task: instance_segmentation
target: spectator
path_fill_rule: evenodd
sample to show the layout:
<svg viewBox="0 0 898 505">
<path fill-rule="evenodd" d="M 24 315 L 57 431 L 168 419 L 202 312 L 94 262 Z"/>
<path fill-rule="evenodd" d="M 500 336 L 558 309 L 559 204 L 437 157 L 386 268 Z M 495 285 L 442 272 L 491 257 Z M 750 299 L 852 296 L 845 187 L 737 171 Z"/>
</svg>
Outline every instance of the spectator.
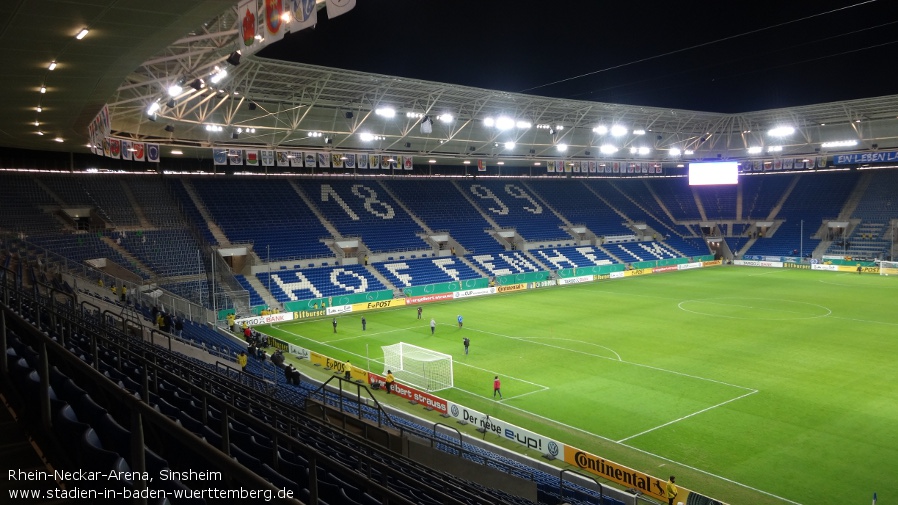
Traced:
<svg viewBox="0 0 898 505">
<path fill-rule="evenodd" d="M 273 354 L 271 357 L 271 360 L 273 364 L 279 367 L 283 366 L 285 358 L 282 351 L 278 349 Z"/>
<path fill-rule="evenodd" d="M 247 357 L 246 353 L 247 352 L 241 351 L 237 358 L 238 365 L 240 366 L 242 371 L 244 372 L 246 371 L 247 361 Z"/>
<path fill-rule="evenodd" d="M 174 326 L 175 332 L 178 337 L 182 337 L 183 335 L 183 318 L 181 317 L 176 317 L 174 321 Z"/>
</svg>

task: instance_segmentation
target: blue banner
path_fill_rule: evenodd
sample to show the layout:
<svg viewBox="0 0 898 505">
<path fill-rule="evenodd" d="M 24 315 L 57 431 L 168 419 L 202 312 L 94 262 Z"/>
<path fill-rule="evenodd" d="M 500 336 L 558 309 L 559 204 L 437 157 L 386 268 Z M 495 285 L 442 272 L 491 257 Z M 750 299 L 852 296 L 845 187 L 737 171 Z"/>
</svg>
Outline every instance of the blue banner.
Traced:
<svg viewBox="0 0 898 505">
<path fill-rule="evenodd" d="M 890 151 L 888 152 L 881 152 L 859 153 L 841 155 L 837 154 L 833 156 L 833 161 L 835 165 L 843 165 L 865 163 L 881 163 L 898 162 L 898 151 Z"/>
</svg>

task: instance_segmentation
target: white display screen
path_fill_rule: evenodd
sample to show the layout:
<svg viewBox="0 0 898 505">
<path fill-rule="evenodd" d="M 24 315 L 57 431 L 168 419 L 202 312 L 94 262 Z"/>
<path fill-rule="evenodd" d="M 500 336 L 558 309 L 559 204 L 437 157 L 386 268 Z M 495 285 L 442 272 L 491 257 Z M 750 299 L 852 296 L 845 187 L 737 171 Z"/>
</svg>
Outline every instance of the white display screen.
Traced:
<svg viewBox="0 0 898 505">
<path fill-rule="evenodd" d="M 689 185 L 729 185 L 738 184 L 738 162 L 708 162 L 706 163 L 690 163 L 688 173 Z"/>
</svg>

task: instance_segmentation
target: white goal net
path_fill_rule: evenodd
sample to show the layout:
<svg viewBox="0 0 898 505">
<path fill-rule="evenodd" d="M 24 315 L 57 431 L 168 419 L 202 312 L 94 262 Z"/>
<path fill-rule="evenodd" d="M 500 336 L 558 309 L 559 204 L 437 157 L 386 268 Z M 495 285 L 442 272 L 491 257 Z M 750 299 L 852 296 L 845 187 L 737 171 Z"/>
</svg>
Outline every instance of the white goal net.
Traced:
<svg viewBox="0 0 898 505">
<path fill-rule="evenodd" d="M 400 343 L 381 347 L 384 354 L 384 374 L 390 369 L 398 381 L 406 383 L 431 392 L 453 387 L 453 361 L 450 355 L 406 343 Z"/>
<path fill-rule="evenodd" d="M 898 262 L 888 261 L 880 261 L 879 264 L 880 267 L 879 270 L 880 275 L 898 275 Z"/>
</svg>

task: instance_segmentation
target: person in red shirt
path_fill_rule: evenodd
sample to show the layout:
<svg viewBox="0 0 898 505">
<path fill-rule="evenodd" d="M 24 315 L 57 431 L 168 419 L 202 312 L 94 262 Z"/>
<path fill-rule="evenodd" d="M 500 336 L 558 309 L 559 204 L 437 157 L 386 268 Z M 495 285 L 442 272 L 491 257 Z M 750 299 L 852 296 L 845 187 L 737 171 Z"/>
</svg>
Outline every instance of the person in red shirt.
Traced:
<svg viewBox="0 0 898 505">
<path fill-rule="evenodd" d="M 494 379 L 493 383 L 494 393 L 494 399 L 497 393 L 498 394 L 501 401 L 502 397 L 501 388 L 501 382 L 498 376 L 495 376 Z"/>
</svg>

